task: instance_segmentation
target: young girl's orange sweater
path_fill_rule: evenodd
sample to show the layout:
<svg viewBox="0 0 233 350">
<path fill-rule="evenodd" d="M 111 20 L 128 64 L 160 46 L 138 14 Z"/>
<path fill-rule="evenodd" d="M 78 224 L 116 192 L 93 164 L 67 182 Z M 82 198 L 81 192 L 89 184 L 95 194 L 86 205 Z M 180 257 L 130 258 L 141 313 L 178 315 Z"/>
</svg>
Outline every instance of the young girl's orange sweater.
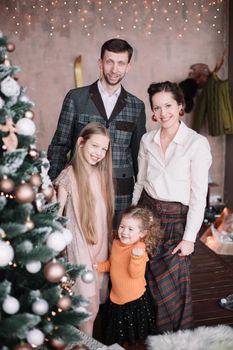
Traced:
<svg viewBox="0 0 233 350">
<path fill-rule="evenodd" d="M 112 286 L 110 293 L 110 300 L 117 304 L 124 304 L 131 301 L 135 300 L 139 298 L 144 294 L 145 290 L 146 283 L 145 276 L 146 262 L 148 261 L 148 256 L 146 252 L 141 256 L 136 256 L 132 255 L 132 248 L 145 248 L 145 244 L 142 242 L 135 242 L 137 243 L 127 245 L 122 243 L 117 238 L 113 242 L 111 255 L 109 260 L 98 264 L 97 272 L 109 272 L 110 270 L 110 275 Z"/>
</svg>

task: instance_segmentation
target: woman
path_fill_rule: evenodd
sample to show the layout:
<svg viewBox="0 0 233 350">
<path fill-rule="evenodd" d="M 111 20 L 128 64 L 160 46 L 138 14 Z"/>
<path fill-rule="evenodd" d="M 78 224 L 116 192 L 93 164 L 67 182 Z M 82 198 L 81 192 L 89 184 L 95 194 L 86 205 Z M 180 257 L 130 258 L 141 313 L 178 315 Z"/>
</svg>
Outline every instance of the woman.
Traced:
<svg viewBox="0 0 233 350">
<path fill-rule="evenodd" d="M 166 82 L 151 84 L 148 90 L 150 102 L 153 113 L 153 120 L 159 123 L 161 127 L 145 134 L 141 141 L 139 155 L 139 172 L 133 195 L 133 205 L 138 204 L 150 208 L 160 221 L 162 238 L 156 255 L 150 259 L 148 277 L 151 291 L 158 304 L 157 323 L 158 332 L 173 331 L 192 327 L 192 305 L 190 279 L 190 256 L 194 250 L 194 243 L 203 220 L 208 186 L 208 171 L 212 161 L 209 144 L 206 138 L 198 134 L 179 120 L 184 113 L 184 98 L 182 92 L 176 83 Z"/>
<path fill-rule="evenodd" d="M 68 222 L 67 226 L 73 234 L 73 239 L 71 243 L 68 247 L 68 260 L 74 264 L 84 264 L 88 270 L 93 270 L 93 262 L 107 259 L 109 251 L 109 241 L 111 241 L 114 196 L 112 178 L 112 163 L 110 139 L 107 129 L 99 123 L 91 122 L 82 129 L 77 141 L 75 154 L 69 166 L 64 169 L 55 181 L 55 185 L 57 188 L 57 199 L 60 205 L 59 214 L 64 215 L 68 218 Z M 84 332 L 91 336 L 93 332 L 93 325 L 99 309 L 99 305 L 105 302 L 108 295 L 108 278 L 107 274 L 95 274 L 94 280 L 87 284 L 81 279 L 77 279 L 75 284 L 73 290 L 76 295 L 82 294 L 89 299 L 88 310 L 91 314 L 90 319 L 79 327 Z"/>
</svg>

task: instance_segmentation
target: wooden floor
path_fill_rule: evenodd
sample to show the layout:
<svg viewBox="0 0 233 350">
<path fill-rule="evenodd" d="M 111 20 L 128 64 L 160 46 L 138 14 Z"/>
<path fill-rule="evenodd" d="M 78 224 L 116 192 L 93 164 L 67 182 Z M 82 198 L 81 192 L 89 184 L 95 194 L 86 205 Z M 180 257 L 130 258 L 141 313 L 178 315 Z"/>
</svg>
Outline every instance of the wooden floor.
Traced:
<svg viewBox="0 0 233 350">
<path fill-rule="evenodd" d="M 192 284 L 193 308 L 195 326 L 200 326 L 202 325 L 211 326 L 219 324 L 227 324 L 233 326 L 233 312 L 222 308 L 219 304 L 219 300 L 233 293 L 233 255 L 231 256 L 218 255 L 211 250 L 200 241 L 198 241 L 195 248 L 195 254 L 193 255 L 192 262 L 191 278 Z"/>
</svg>

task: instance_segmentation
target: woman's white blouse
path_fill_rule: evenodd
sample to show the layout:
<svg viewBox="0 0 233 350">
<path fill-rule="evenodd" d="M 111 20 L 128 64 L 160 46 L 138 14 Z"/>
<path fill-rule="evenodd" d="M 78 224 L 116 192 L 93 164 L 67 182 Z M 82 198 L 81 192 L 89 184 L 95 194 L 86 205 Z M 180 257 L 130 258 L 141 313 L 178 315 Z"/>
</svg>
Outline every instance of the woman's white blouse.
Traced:
<svg viewBox="0 0 233 350">
<path fill-rule="evenodd" d="M 143 188 L 152 198 L 164 201 L 180 202 L 185 205 L 189 206 L 185 231 L 183 237 L 184 240 L 195 242 L 197 234 L 203 221 L 208 187 L 208 172 L 211 165 L 212 159 L 210 148 L 207 138 L 197 133 L 181 122 L 177 133 L 164 154 L 161 147 L 160 138 L 161 129 L 157 130 L 153 130 L 144 134 L 141 140 L 138 158 L 139 171 L 134 190 L 132 204 L 136 205 L 141 195 Z"/>
</svg>

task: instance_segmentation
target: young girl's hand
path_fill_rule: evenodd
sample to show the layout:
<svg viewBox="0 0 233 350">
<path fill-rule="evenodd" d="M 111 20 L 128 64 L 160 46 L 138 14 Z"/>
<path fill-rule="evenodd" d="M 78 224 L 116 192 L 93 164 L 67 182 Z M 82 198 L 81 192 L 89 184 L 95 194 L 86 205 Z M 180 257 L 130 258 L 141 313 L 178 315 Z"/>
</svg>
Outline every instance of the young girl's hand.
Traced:
<svg viewBox="0 0 233 350">
<path fill-rule="evenodd" d="M 93 269 L 96 270 L 98 269 L 98 264 L 96 263 L 93 264 Z"/>
<path fill-rule="evenodd" d="M 133 248 L 132 251 L 132 255 L 135 256 L 142 256 L 144 254 L 145 250 L 144 248 Z"/>
</svg>

